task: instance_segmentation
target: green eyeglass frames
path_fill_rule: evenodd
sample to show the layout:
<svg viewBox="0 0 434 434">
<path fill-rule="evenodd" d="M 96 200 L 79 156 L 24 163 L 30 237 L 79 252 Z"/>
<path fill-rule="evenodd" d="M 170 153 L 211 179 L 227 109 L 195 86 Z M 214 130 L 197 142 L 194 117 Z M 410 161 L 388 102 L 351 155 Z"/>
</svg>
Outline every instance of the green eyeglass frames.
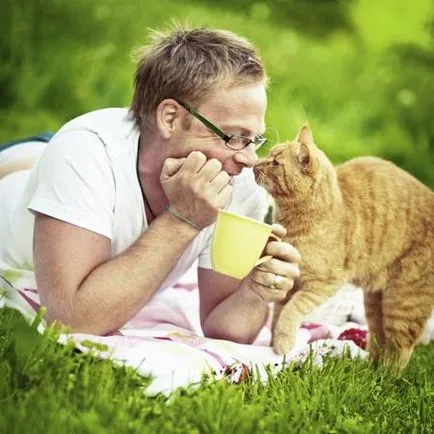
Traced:
<svg viewBox="0 0 434 434">
<path fill-rule="evenodd" d="M 266 143 L 267 139 L 262 135 L 256 135 L 253 139 L 244 136 L 232 134 L 228 134 L 187 104 L 181 100 L 175 99 L 176 103 L 177 102 L 189 112 L 193 116 L 197 119 L 206 127 L 220 137 L 224 142 L 227 147 L 233 150 L 241 150 L 253 143 L 256 151 L 257 150 Z"/>
</svg>

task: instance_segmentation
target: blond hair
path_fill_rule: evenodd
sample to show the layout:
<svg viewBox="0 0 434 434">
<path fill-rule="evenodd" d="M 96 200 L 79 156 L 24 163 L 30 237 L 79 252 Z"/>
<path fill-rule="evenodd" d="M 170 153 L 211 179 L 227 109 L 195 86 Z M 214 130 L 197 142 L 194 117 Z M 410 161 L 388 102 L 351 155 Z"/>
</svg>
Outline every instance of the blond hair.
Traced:
<svg viewBox="0 0 434 434">
<path fill-rule="evenodd" d="M 138 126 L 142 128 L 152 124 L 152 117 L 159 103 L 166 98 L 181 99 L 196 107 L 223 82 L 234 85 L 263 81 L 266 85 L 267 78 L 262 61 L 253 45 L 245 39 L 227 30 L 218 30 L 203 28 L 196 28 L 190 29 L 177 25 L 167 32 L 151 32 L 151 43 L 140 50 L 134 83 L 134 91 L 130 110 L 133 115 Z"/>
</svg>

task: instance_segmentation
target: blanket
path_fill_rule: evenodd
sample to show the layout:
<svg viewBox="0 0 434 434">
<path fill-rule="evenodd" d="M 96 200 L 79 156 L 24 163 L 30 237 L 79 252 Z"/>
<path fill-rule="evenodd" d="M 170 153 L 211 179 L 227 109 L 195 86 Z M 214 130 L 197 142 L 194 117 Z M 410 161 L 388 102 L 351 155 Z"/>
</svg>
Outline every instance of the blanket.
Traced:
<svg viewBox="0 0 434 434">
<path fill-rule="evenodd" d="M 271 373 L 277 373 L 291 362 L 300 363 L 310 356 L 315 364 L 321 366 L 325 356 L 340 356 L 345 353 L 354 358 L 358 357 L 365 358 L 366 326 L 363 321 L 361 293 L 354 288 L 343 288 L 328 303 L 312 314 L 299 330 L 296 345 L 290 352 L 283 356 L 276 355 L 270 346 L 271 334 L 269 322 L 261 331 L 252 346 L 223 340 L 205 338 L 202 332 L 199 317 L 199 301 L 196 277 L 196 263 L 181 280 L 173 287 L 153 297 L 139 313 L 120 329 L 106 336 L 99 336 L 80 333 L 60 334 L 59 343 L 72 339 L 78 349 L 84 352 L 91 351 L 98 356 L 135 368 L 143 375 L 152 377 L 152 381 L 146 392 L 151 395 L 159 393 L 169 394 L 179 387 L 200 383 L 204 374 L 210 374 L 217 379 L 224 378 L 232 382 L 239 382 L 252 373 L 265 382 Z M 26 270 L 11 269 L 0 262 L 0 307 L 5 306 L 17 309 L 31 322 L 41 307 L 33 272 Z M 42 334 L 46 325 L 43 320 L 37 328 Z"/>
</svg>

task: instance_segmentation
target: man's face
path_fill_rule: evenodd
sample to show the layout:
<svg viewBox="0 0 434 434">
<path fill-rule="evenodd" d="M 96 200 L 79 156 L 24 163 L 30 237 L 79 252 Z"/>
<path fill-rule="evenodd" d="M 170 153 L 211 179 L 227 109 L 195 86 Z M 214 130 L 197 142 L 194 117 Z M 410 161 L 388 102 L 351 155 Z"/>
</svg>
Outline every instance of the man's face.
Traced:
<svg viewBox="0 0 434 434">
<path fill-rule="evenodd" d="M 265 115 L 267 100 L 265 88 L 262 83 L 245 85 L 218 90 L 199 107 L 195 107 L 200 114 L 208 119 L 228 134 L 235 134 L 253 138 L 257 135 L 265 132 Z M 183 137 L 180 143 L 172 148 L 177 157 L 186 156 L 194 150 L 203 152 L 208 159 L 215 158 L 221 162 L 225 171 L 232 176 L 238 175 L 244 167 L 252 167 L 257 159 L 253 143 L 240 151 L 229 149 L 221 138 L 211 131 L 196 118 L 192 117 L 191 125 L 189 129 L 182 132 Z"/>
</svg>

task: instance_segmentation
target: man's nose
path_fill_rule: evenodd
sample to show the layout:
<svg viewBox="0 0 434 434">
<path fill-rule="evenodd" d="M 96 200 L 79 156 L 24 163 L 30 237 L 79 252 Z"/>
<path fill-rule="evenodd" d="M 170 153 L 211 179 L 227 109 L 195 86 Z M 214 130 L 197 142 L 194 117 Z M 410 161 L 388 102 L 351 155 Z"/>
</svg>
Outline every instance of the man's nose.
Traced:
<svg viewBox="0 0 434 434">
<path fill-rule="evenodd" d="M 249 168 L 253 167 L 257 159 L 257 154 L 256 156 L 255 148 L 253 143 L 251 143 L 251 144 L 235 153 L 234 157 L 235 161 L 239 164 L 243 164 L 245 167 Z"/>
</svg>

